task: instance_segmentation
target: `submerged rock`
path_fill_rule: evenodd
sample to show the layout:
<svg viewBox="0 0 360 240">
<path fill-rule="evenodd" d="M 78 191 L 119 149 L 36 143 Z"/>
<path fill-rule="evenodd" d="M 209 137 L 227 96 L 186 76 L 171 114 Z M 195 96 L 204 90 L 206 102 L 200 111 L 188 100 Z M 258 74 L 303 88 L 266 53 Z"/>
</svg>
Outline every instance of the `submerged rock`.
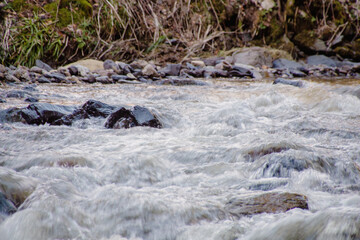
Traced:
<svg viewBox="0 0 360 240">
<path fill-rule="evenodd" d="M 14 213 L 18 210 L 17 209 L 11 201 L 7 199 L 5 195 L 4 194 L 0 192 L 0 215 L 2 214 L 9 215 Z"/>
<path fill-rule="evenodd" d="M 303 195 L 292 193 L 279 193 L 274 192 L 270 193 L 266 193 L 261 195 L 240 199 L 234 199 L 230 201 L 226 204 L 226 208 L 229 213 L 235 217 L 239 217 L 257 214 L 266 213 L 276 213 L 285 212 L 292 209 L 297 208 L 304 209 L 308 209 L 307 197 Z"/>
<path fill-rule="evenodd" d="M 162 128 L 162 126 L 158 119 L 146 108 L 138 106 L 135 106 L 134 108 L 130 110 L 126 109 L 123 107 L 112 113 L 108 118 L 105 124 L 106 129 L 107 128 L 113 128 L 117 129 L 122 128 L 129 128 L 137 126 L 147 126 L 157 128 Z"/>
<path fill-rule="evenodd" d="M 289 80 L 282 78 L 278 78 L 272 83 L 275 84 L 282 84 L 289 85 L 297 87 L 301 87 L 300 88 L 304 86 L 304 83 L 302 81 L 298 80 Z"/>
</svg>

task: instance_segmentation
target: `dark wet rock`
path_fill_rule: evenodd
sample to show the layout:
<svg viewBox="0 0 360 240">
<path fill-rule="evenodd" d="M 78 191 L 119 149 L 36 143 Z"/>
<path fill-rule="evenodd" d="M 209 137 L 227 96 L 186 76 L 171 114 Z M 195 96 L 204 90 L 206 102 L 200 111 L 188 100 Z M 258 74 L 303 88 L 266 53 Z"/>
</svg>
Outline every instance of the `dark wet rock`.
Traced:
<svg viewBox="0 0 360 240">
<path fill-rule="evenodd" d="M 23 90 L 31 92 L 33 92 L 37 91 L 36 86 L 35 84 L 30 84 L 32 85 L 28 85 L 24 87 L 23 86 Z"/>
<path fill-rule="evenodd" d="M 278 69 L 295 69 L 300 70 L 304 68 L 304 66 L 302 64 L 295 61 L 290 60 L 282 58 L 278 59 L 276 59 L 273 63 L 272 67 Z"/>
<path fill-rule="evenodd" d="M 108 116 L 113 112 L 116 107 L 94 100 L 90 100 L 85 103 L 85 104 L 81 106 L 81 108 L 75 110 L 70 114 L 63 116 L 50 124 L 53 125 L 65 125 L 69 126 L 73 124 L 73 122 L 79 120 L 83 119 L 87 119 L 91 117 L 102 117 L 104 118 Z"/>
<path fill-rule="evenodd" d="M 38 83 L 51 83 L 51 80 L 44 76 L 40 76 L 37 80 Z"/>
<path fill-rule="evenodd" d="M 30 94 L 26 91 L 20 90 L 13 90 L 6 93 L 6 95 L 7 98 L 25 98 L 27 96 L 32 95 Z"/>
<path fill-rule="evenodd" d="M 17 209 L 13 203 L 8 199 L 6 197 L 3 193 L 0 192 L 0 214 L 9 215 L 10 215 L 16 212 L 17 210 Z"/>
<path fill-rule="evenodd" d="M 120 73 L 120 68 L 118 64 L 117 64 L 112 60 L 108 60 L 110 59 L 106 60 L 105 60 L 103 64 L 103 66 L 105 70 L 109 69 L 113 70 L 117 73 Z"/>
<path fill-rule="evenodd" d="M 299 172 L 304 170 L 308 168 L 310 164 L 305 160 L 296 158 L 293 156 L 281 155 L 283 156 L 276 155 L 272 155 L 274 156 L 270 156 L 266 163 L 262 166 L 262 173 L 261 173 L 263 177 L 277 177 L 281 178 L 286 177 L 290 177 L 291 172 L 293 171 L 297 171 Z"/>
<path fill-rule="evenodd" d="M 0 110 L 0 122 L 24 122 L 24 120 L 21 115 L 21 110 L 23 109 L 17 108 L 8 108 L 10 109 Z"/>
<path fill-rule="evenodd" d="M 303 81 L 297 80 L 290 80 L 282 78 L 278 78 L 272 83 L 275 84 L 282 84 L 289 85 L 297 87 L 301 87 L 300 88 L 304 86 L 304 85 Z"/>
<path fill-rule="evenodd" d="M 62 117 L 72 113 L 74 111 L 74 107 L 58 105 L 55 105 L 47 103 L 32 103 L 34 104 L 30 104 L 27 108 L 21 110 L 21 115 L 28 124 L 34 124 L 38 125 L 47 123 L 51 124 L 55 121 L 62 118 Z"/>
<path fill-rule="evenodd" d="M 336 67 L 337 65 L 336 61 L 326 56 L 322 55 L 312 55 L 314 56 L 309 56 L 307 59 L 307 64 L 310 65 L 323 65 L 331 67 Z"/>
<path fill-rule="evenodd" d="M 164 74 L 164 76 L 179 76 L 181 68 L 182 68 L 182 65 L 180 64 L 167 64 L 166 67 L 160 70 L 159 71 L 160 74 Z"/>
<path fill-rule="evenodd" d="M 161 85 L 166 85 L 183 86 L 192 85 L 203 86 L 208 84 L 203 81 L 201 81 L 189 79 L 183 79 L 177 78 L 179 79 L 167 79 L 161 80 L 156 82 L 156 84 Z"/>
<path fill-rule="evenodd" d="M 203 76 L 206 78 L 211 78 L 222 77 L 226 77 L 228 76 L 228 72 L 223 70 L 216 69 L 212 67 L 207 67 L 203 69 L 205 70 L 204 71 Z"/>
<path fill-rule="evenodd" d="M 112 80 L 116 82 L 120 81 L 121 80 L 134 80 L 134 79 L 127 77 L 129 76 L 123 75 L 119 75 L 115 74 L 111 76 Z"/>
<path fill-rule="evenodd" d="M 43 76 L 49 79 L 54 79 L 53 82 L 57 82 L 57 83 L 61 82 L 65 82 L 66 80 L 66 76 L 63 74 L 55 72 L 50 72 L 52 73 L 45 73 Z"/>
<path fill-rule="evenodd" d="M 199 68 L 192 70 L 184 69 L 184 73 L 185 73 L 193 77 L 198 78 L 204 77 L 204 75 L 205 69 L 201 68 Z"/>
<path fill-rule="evenodd" d="M 236 66 L 232 66 L 232 68 L 228 73 L 230 77 L 253 77 L 253 75 L 251 71 L 251 70 L 248 69 L 243 67 Z"/>
<path fill-rule="evenodd" d="M 105 127 L 108 128 L 113 128 L 117 129 L 124 128 L 129 128 L 137 126 L 135 118 L 129 109 L 121 108 L 120 109 L 112 113 L 108 118 L 105 124 Z"/>
<path fill-rule="evenodd" d="M 38 102 L 40 101 L 36 98 L 32 97 L 29 97 L 27 98 L 23 101 L 28 102 L 35 103 L 33 102 Z"/>
<path fill-rule="evenodd" d="M 296 69 L 290 69 L 289 72 L 292 76 L 297 77 L 306 77 L 307 75 L 307 74 L 303 72 Z"/>
<path fill-rule="evenodd" d="M 114 83 L 112 79 L 111 79 L 107 76 L 100 76 L 95 78 L 96 82 L 98 82 L 104 84 L 109 84 Z"/>
<path fill-rule="evenodd" d="M 90 115 L 88 116 L 97 117 L 104 117 L 104 118 L 110 115 L 116 108 L 116 107 L 106 104 L 96 100 L 90 100 L 88 101 L 80 108 L 86 110 L 84 111 Z"/>
<path fill-rule="evenodd" d="M 96 77 L 93 75 L 89 75 L 86 77 L 81 77 L 78 79 L 86 83 L 90 83 L 91 84 L 96 82 Z"/>
<path fill-rule="evenodd" d="M 210 58 L 202 59 L 202 60 L 205 64 L 207 66 L 215 66 L 223 60 L 226 58 L 222 57 L 212 57 Z"/>
<path fill-rule="evenodd" d="M 53 68 L 52 68 L 47 64 L 38 59 L 37 59 L 35 63 L 36 66 L 49 72 L 53 70 Z"/>
<path fill-rule="evenodd" d="M 6 103 L 6 100 L 5 100 L 1 98 L 0 99 L 0 103 Z"/>
<path fill-rule="evenodd" d="M 70 74 L 73 75 L 78 76 L 79 74 L 78 68 L 75 66 L 73 65 L 68 68 Z"/>
<path fill-rule="evenodd" d="M 107 128 L 113 128 L 117 129 L 122 128 L 129 128 L 137 126 L 147 126 L 157 128 L 162 128 L 162 126 L 158 119 L 146 108 L 138 106 L 135 106 L 133 109 L 129 110 L 123 107 L 112 113 L 108 118 L 105 124 L 106 129 Z"/>
<path fill-rule="evenodd" d="M 267 193 L 260 195 L 251 197 L 247 197 L 242 199 L 233 199 L 229 201 L 226 205 L 226 210 L 232 215 L 239 218 L 243 216 L 247 216 L 256 214 L 267 213 L 278 213 L 285 212 L 292 209 L 297 208 L 304 209 L 308 209 L 307 197 L 303 195 L 299 194 L 291 193 L 279 193 L 273 192 L 271 193 Z"/>
</svg>

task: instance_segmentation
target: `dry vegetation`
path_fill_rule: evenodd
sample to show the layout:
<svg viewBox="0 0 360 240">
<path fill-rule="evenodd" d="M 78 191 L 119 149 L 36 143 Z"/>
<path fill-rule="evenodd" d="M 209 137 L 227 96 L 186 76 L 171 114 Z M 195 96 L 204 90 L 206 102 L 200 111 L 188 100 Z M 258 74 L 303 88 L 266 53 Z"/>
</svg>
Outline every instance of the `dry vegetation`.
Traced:
<svg viewBox="0 0 360 240">
<path fill-rule="evenodd" d="M 15 0 L 4 2 L 0 7 L 1 32 L 2 36 L 0 54 L 1 62 L 5 64 L 15 64 L 32 65 L 36 58 L 40 58 L 56 65 L 83 58 L 112 59 L 132 60 L 136 58 L 150 58 L 160 62 L 177 62 L 196 55 L 216 55 L 244 45 L 265 45 L 287 50 L 295 57 L 300 57 L 305 53 L 318 52 L 309 46 L 317 39 L 323 41 L 328 49 L 328 54 L 335 54 L 360 60 L 360 52 L 357 56 L 356 49 L 360 49 L 360 41 L 357 41 L 360 27 L 359 16 L 360 3 L 356 1 L 314 0 L 277 0 L 271 1 L 249 0 L 87 0 L 58 0 L 54 1 Z"/>
</svg>

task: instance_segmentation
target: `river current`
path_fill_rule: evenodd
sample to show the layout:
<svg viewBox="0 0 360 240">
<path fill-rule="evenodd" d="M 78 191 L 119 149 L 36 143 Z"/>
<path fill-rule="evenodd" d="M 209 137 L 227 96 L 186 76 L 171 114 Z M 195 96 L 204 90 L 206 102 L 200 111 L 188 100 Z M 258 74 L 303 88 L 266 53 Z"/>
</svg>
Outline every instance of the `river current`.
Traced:
<svg viewBox="0 0 360 240">
<path fill-rule="evenodd" d="M 140 239 L 223 239 L 360 239 L 360 82 L 355 80 L 305 81 L 305 87 L 300 88 L 284 85 L 273 85 L 271 81 L 228 81 L 220 80 L 207 81 L 206 86 L 161 86 L 144 84 L 136 85 L 37 85 L 36 90 L 41 102 L 66 105 L 79 106 L 91 98 L 112 105 L 139 105 L 149 108 L 158 118 L 165 128 L 138 127 L 127 129 L 107 129 L 103 127 L 105 119 L 96 118 L 77 121 L 74 126 L 32 126 L 19 123 L 5 123 L 0 125 L 0 180 L 2 185 L 16 185 L 26 189 L 33 186 L 32 193 L 13 215 L 0 217 L 0 240 L 47 239 L 98 239 L 107 240 Z M 254 214 L 237 218 L 226 213 L 225 205 L 231 200 L 268 192 L 287 192 L 306 195 L 309 210 L 296 208 L 286 212 Z M 10 99 L 0 105 L 0 109 L 28 106 L 22 99 Z M 7 86 L 0 89 L 6 91 L 20 87 Z"/>
</svg>

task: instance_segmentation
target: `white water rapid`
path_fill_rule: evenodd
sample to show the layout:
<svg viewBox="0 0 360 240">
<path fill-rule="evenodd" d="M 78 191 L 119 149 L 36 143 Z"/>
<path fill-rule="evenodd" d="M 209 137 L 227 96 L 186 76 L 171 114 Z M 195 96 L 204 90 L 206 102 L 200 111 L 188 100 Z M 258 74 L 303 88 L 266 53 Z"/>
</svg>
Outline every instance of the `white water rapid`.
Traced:
<svg viewBox="0 0 360 240">
<path fill-rule="evenodd" d="M 96 118 L 77 121 L 73 126 L 26 125 L 21 123 L 0 123 L 0 187 L 10 192 L 19 188 L 26 199 L 14 214 L 0 217 L 0 240 L 93 239 L 109 240 L 138 239 L 210 240 L 257 239 L 360 239 L 360 82 L 355 80 L 305 81 L 305 88 L 282 85 L 273 85 L 271 81 L 246 82 L 214 80 L 203 86 L 115 85 L 40 85 L 36 87 L 41 102 L 65 105 L 80 106 L 91 98 L 112 105 L 139 105 L 149 108 L 158 118 L 165 128 L 138 127 L 127 129 L 104 129 L 105 119 Z M 294 193 L 306 196 L 309 210 L 297 208 L 284 212 L 251 214 L 238 217 L 228 213 L 227 206 L 234 199 L 241 199 L 269 192 Z M 22 99 L 12 99 L 0 105 L 0 109 L 28 106 Z M 20 87 L 15 86 L 0 87 L 2 92 Z"/>
</svg>

